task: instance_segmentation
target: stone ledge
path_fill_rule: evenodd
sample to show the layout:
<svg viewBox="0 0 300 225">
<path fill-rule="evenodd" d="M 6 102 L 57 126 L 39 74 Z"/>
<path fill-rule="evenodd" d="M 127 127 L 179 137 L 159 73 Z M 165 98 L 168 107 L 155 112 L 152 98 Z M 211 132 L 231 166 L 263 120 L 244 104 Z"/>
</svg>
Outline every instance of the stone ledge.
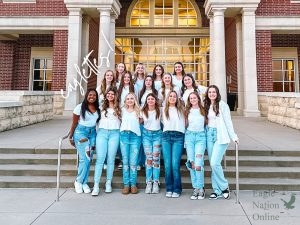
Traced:
<svg viewBox="0 0 300 225">
<path fill-rule="evenodd" d="M 19 101 L 0 101 L 0 108 L 16 107 L 23 106 L 23 103 Z"/>
</svg>

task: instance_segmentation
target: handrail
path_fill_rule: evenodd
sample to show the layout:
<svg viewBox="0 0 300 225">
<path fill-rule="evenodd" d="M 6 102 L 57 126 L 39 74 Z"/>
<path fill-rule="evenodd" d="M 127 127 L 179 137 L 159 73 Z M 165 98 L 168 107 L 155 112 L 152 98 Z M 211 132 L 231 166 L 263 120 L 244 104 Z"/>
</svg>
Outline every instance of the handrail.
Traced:
<svg viewBox="0 0 300 225">
<path fill-rule="evenodd" d="M 56 200 L 58 203 L 59 199 L 59 195 L 60 179 L 60 174 L 61 158 L 61 149 L 62 141 L 70 136 L 69 135 L 70 132 L 68 132 L 67 135 L 64 136 L 59 139 L 58 146 L 58 156 L 57 173 L 57 178 L 56 195 Z"/>
<path fill-rule="evenodd" d="M 238 143 L 235 143 L 236 160 L 236 204 L 240 204 L 239 199 L 239 157 L 238 150 L 239 152 L 238 147 Z"/>
</svg>

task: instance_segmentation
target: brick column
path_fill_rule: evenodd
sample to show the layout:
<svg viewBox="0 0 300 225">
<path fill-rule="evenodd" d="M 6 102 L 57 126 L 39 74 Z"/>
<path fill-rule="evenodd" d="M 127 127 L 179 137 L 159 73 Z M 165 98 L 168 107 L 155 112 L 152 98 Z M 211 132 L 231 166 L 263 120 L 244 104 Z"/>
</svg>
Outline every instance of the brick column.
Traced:
<svg viewBox="0 0 300 225">
<path fill-rule="evenodd" d="M 0 41 L 0 52 L 1 50 L 0 59 L 0 90 L 12 90 L 13 84 L 13 76 L 14 56 L 14 48 L 15 42 L 13 41 Z"/>
</svg>

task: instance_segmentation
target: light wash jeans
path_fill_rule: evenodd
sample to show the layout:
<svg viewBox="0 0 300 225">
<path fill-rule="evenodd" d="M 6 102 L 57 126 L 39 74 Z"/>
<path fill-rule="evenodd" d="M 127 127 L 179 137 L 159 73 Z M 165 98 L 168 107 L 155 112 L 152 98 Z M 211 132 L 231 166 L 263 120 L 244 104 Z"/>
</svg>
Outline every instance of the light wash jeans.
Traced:
<svg viewBox="0 0 300 225">
<path fill-rule="evenodd" d="M 124 187 L 136 186 L 137 180 L 137 166 L 138 158 L 141 142 L 141 136 L 137 136 L 134 132 L 128 131 L 124 131 L 120 132 L 120 146 L 122 155 L 123 165 L 123 181 Z"/>
<path fill-rule="evenodd" d="M 192 186 L 195 190 L 195 188 L 199 189 L 204 188 L 204 155 L 206 147 L 206 134 L 204 131 L 200 132 L 194 132 L 187 130 L 185 134 L 185 143 L 187 154 L 187 161 L 186 165 L 190 173 Z M 194 168 L 192 168 L 191 162 L 195 163 L 194 164 Z"/>
<path fill-rule="evenodd" d="M 207 127 L 207 148 L 210 165 L 212 172 L 211 174 L 212 186 L 213 191 L 218 195 L 221 195 L 223 190 L 224 191 L 227 187 L 228 189 L 228 182 L 224 176 L 223 168 L 222 167 L 221 162 L 224 154 L 228 146 L 228 144 L 218 144 L 217 141 L 217 130 L 218 129 L 214 128 Z"/>
<path fill-rule="evenodd" d="M 160 157 L 162 145 L 162 132 L 161 130 L 155 131 L 151 131 L 144 128 L 142 130 L 142 141 L 144 150 L 146 157 L 146 163 L 145 167 L 146 173 L 146 183 L 150 181 L 155 181 L 159 182 L 160 172 Z"/>
<path fill-rule="evenodd" d="M 179 194 L 183 193 L 182 192 L 182 187 L 180 167 L 180 163 L 183 150 L 184 138 L 184 134 L 180 132 L 174 131 L 164 131 L 162 137 L 162 148 L 165 170 L 165 175 L 166 191 L 169 192 L 175 192 Z"/>
<path fill-rule="evenodd" d="M 90 164 L 92 160 L 94 152 L 96 139 L 96 131 L 95 127 L 88 127 L 78 124 L 74 132 L 73 139 L 79 156 L 78 169 L 76 180 L 78 182 L 82 184 L 87 184 L 90 170 Z M 90 157 L 88 156 L 88 152 L 90 152 Z"/>
<path fill-rule="evenodd" d="M 119 146 L 120 134 L 119 129 L 115 129 L 111 130 L 100 128 L 98 131 L 96 139 L 96 153 L 97 157 L 95 166 L 94 183 L 99 185 L 105 158 L 107 162 L 106 179 L 107 180 L 112 180 L 113 176 L 115 161 L 116 154 Z"/>
</svg>

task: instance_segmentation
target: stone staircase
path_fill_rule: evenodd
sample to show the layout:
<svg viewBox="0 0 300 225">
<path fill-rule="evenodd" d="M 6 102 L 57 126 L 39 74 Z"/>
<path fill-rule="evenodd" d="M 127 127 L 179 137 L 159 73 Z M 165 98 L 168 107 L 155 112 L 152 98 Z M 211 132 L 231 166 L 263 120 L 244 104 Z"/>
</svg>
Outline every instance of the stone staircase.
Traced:
<svg viewBox="0 0 300 225">
<path fill-rule="evenodd" d="M 300 151 L 283 151 L 249 150 L 239 150 L 240 189 L 245 190 L 277 190 L 300 191 Z M 52 188 L 56 187 L 57 158 L 57 150 L 45 149 L 0 149 L 0 188 Z M 72 187 L 76 173 L 76 153 L 74 149 L 63 150 L 61 161 L 61 182 L 60 186 L 65 188 Z M 235 189 L 235 150 L 227 150 L 225 175 L 229 181 L 231 189 Z M 183 188 L 188 189 L 192 189 L 188 170 L 184 167 L 185 155 L 182 158 L 182 168 L 181 166 Z M 116 169 L 114 173 L 113 188 L 122 188 L 122 175 L 121 171 Z M 210 173 L 210 169 L 208 165 L 208 161 L 206 158 L 205 163 L 205 184 L 207 189 L 211 189 Z M 145 170 L 138 171 L 138 184 L 140 188 L 144 188 Z M 165 187 L 163 165 L 161 171 L 161 187 Z M 91 167 L 90 181 L 91 187 L 93 182 L 94 166 Z M 105 178 L 105 170 L 102 176 L 102 182 Z"/>
</svg>

